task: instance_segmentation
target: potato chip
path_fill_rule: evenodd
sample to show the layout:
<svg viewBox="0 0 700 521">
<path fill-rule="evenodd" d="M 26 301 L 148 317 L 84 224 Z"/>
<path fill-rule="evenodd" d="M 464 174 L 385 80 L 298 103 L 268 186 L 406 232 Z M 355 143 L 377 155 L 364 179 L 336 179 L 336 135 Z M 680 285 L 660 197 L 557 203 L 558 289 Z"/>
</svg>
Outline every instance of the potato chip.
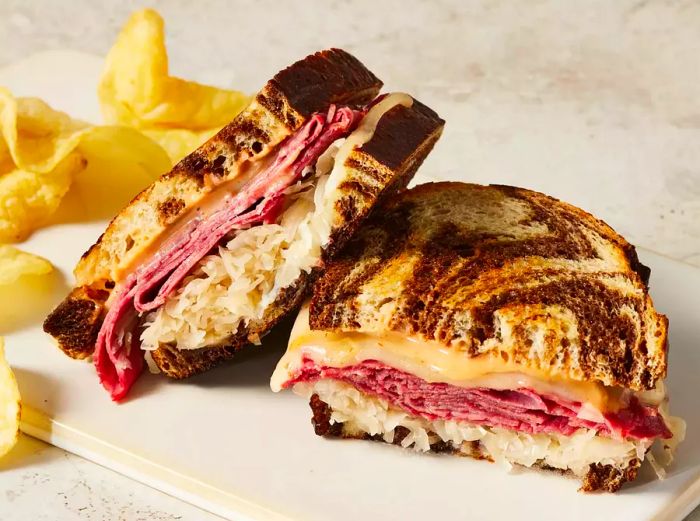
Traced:
<svg viewBox="0 0 700 521">
<path fill-rule="evenodd" d="M 169 152 L 172 160 L 177 161 L 188 152 L 200 145 L 206 138 L 227 123 L 248 104 L 250 98 L 240 92 L 212 87 L 169 76 L 167 52 L 165 46 L 163 20 L 156 11 L 144 9 L 133 14 L 125 25 L 108 55 L 98 91 L 103 117 L 107 123 L 128 125 L 141 129 L 155 131 L 151 136 Z M 194 132 L 182 133 L 182 128 Z"/>
<path fill-rule="evenodd" d="M 17 241 L 23 240 L 35 229 L 46 222 L 59 206 L 61 200 L 69 188 L 74 175 L 86 166 L 84 158 L 74 150 L 90 128 L 87 124 L 72 119 L 64 113 L 54 110 L 41 100 L 34 98 L 15 98 L 5 88 L 0 88 L 0 242 Z"/>
<path fill-rule="evenodd" d="M 168 60 L 164 37 L 164 23 L 159 14 L 150 8 L 133 13 L 120 33 L 115 44 L 107 56 L 105 69 L 99 85 L 98 92 L 106 122 L 131 125 L 136 127 L 147 126 L 157 126 L 173 128 L 204 129 L 224 125 L 248 103 L 248 97 L 240 92 L 211 87 L 169 76 L 168 71 Z"/>
<path fill-rule="evenodd" d="M 73 119 L 64 113 L 53 109 L 41 100 L 34 98 L 14 98 L 8 90 L 0 87 L 0 175 L 15 168 L 38 173 L 47 173 L 51 171 L 72 152 L 79 142 L 82 135 L 90 128 L 87 124 Z"/>
<path fill-rule="evenodd" d="M 7 454 L 17 442 L 19 434 L 19 427 L 21 407 L 21 400 L 19 391 L 15 377 L 10 367 L 5 358 L 4 349 L 4 340 L 0 336 L 0 456 Z"/>
<path fill-rule="evenodd" d="M 54 271 L 52 264 L 44 258 L 25 252 L 8 245 L 0 245 L 0 334 L 8 333 L 42 320 L 55 304 L 57 285 L 62 283 L 62 278 L 59 273 Z"/>
<path fill-rule="evenodd" d="M 53 270 L 53 266 L 48 260 L 33 254 L 22 251 L 10 245 L 0 245 L 0 285 L 7 285 L 15 282 L 24 276 L 38 276 L 50 274 Z"/>
<path fill-rule="evenodd" d="M 79 153 L 72 152 L 57 164 L 53 170 L 47 173 L 39 173 L 18 169 L 13 170 L 0 176 L 0 242 L 11 242 L 24 240 L 33 230 L 46 223 L 59 206 L 61 200 L 70 187 L 73 176 L 86 166 L 86 161 Z"/>
<path fill-rule="evenodd" d="M 168 155 L 157 143 L 137 130 L 124 127 L 92 127 L 50 107 L 42 101 L 34 98 L 15 98 L 5 89 L 0 88 L 0 242 L 21 241 L 37 228 L 48 223 L 61 204 L 62 200 L 73 183 L 75 196 L 71 198 L 72 207 L 63 211 L 62 220 L 68 215 L 82 220 L 93 218 L 108 218 L 118 211 L 137 193 L 172 166 Z"/>
</svg>

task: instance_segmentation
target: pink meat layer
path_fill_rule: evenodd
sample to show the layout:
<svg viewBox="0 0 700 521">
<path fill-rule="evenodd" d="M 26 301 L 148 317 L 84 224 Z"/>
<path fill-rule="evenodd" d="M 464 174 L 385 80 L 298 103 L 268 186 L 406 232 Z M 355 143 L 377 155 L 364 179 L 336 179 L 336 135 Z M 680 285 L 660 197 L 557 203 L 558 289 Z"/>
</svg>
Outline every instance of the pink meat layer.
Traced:
<svg viewBox="0 0 700 521">
<path fill-rule="evenodd" d="M 227 198 L 222 208 L 210 215 L 195 219 L 171 238 L 151 260 L 143 265 L 125 280 L 109 309 L 99 333 L 94 355 L 95 366 L 101 383 L 114 400 L 122 400 L 143 369 L 144 361 L 138 335 L 139 314 L 153 310 L 163 305 L 168 297 L 174 293 L 184 278 L 200 260 L 216 247 L 230 231 L 248 228 L 259 224 L 276 222 L 283 207 L 285 190 L 302 178 L 303 172 L 308 166 L 313 166 L 322 153 L 336 140 L 346 136 L 355 128 L 364 113 L 346 107 L 338 108 L 331 106 L 327 114 L 316 114 L 297 132 L 282 145 L 270 166 L 252 179 L 237 193 Z"/>
<path fill-rule="evenodd" d="M 377 361 L 365 361 L 359 364 L 343 368 L 321 367 L 306 358 L 299 373 L 284 385 L 288 387 L 298 382 L 311 382 L 321 379 L 332 379 L 348 383 L 364 393 L 381 398 L 412 415 L 422 417 L 432 421 L 437 419 L 458 421 L 478 425 L 504 428 L 527 433 L 553 433 L 571 435 L 579 429 L 592 429 L 603 435 L 615 435 L 630 439 L 670 438 L 671 434 L 657 408 L 642 405 L 634 396 L 629 401 L 627 407 L 616 412 L 604 414 L 604 421 L 597 422 L 579 418 L 578 414 L 582 404 L 551 395 L 541 395 L 532 389 L 500 390 L 481 388 L 467 388 L 441 383 L 430 383 L 415 376 L 387 366 Z"/>
</svg>

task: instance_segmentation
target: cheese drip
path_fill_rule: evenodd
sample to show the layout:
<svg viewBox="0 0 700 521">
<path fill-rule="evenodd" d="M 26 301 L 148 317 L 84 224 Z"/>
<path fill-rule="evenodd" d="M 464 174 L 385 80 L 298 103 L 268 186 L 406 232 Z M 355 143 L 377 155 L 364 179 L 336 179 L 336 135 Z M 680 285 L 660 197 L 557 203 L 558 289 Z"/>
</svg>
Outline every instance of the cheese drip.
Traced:
<svg viewBox="0 0 700 521">
<path fill-rule="evenodd" d="M 271 381 L 272 390 L 279 391 L 299 372 L 306 358 L 321 366 L 339 368 L 355 365 L 367 360 L 375 360 L 385 365 L 416 376 L 430 383 L 444 383 L 464 387 L 478 387 L 503 390 L 523 388 L 530 388 L 542 395 L 553 395 L 584 404 L 587 417 L 592 420 L 601 420 L 600 412 L 615 411 L 620 405 L 621 389 L 607 387 L 596 381 L 581 382 L 552 376 L 542 371 L 516 363 L 511 359 L 506 360 L 498 355 L 485 354 L 473 357 L 455 347 L 418 337 L 394 332 L 375 333 L 343 332 L 339 333 L 311 330 L 309 326 L 308 303 L 300 311 L 291 334 L 287 351 L 278 364 Z"/>
</svg>

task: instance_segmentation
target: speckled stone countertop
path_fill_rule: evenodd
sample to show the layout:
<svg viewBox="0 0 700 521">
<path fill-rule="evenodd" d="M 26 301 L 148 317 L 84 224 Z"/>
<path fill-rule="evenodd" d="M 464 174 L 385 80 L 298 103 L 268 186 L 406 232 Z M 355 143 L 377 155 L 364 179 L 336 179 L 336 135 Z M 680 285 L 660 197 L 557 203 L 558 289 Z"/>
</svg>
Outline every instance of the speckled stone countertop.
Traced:
<svg viewBox="0 0 700 521">
<path fill-rule="evenodd" d="M 172 70 L 175 74 L 253 92 L 280 68 L 314 50 L 339 45 L 357 55 L 394 90 L 406 90 L 436 109 L 448 122 L 445 135 L 422 171 L 436 177 L 524 186 L 546 192 L 593 212 L 638 245 L 700 267 L 700 31 L 700 3 L 693 0 L 621 0 L 501 2 L 424 1 L 296 2 L 201 0 L 197 2 L 152 0 L 149 4 L 165 16 Z M 196 509 L 79 458 L 24 437 L 17 452 L 0 463 L 0 518 L 4 520 L 141 519 L 217 519 Z M 108 50 L 122 22 L 142 2 L 109 0 L 3 0 L 0 4 L 0 67 L 46 49 L 76 49 L 102 55 Z"/>
</svg>

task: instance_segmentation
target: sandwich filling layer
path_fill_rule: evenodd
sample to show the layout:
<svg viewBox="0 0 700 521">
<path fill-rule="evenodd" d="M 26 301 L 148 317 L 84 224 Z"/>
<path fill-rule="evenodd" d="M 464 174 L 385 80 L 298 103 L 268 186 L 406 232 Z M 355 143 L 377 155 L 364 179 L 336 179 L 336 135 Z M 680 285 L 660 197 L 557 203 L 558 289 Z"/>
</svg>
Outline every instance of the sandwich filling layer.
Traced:
<svg viewBox="0 0 700 521">
<path fill-rule="evenodd" d="M 415 376 L 385 365 L 377 361 L 368 360 L 356 365 L 340 368 L 319 366 L 309 359 L 305 359 L 301 368 L 292 379 L 284 383 L 285 387 L 300 383 L 330 380 L 350 385 L 361 393 L 381 399 L 413 416 L 432 421 L 440 420 L 464 422 L 474 425 L 504 428 L 529 434 L 552 434 L 571 436 L 581 429 L 590 430 L 604 437 L 633 440 L 667 438 L 672 436 L 659 409 L 653 406 L 642 405 L 635 397 L 630 397 L 626 406 L 614 412 L 596 410 L 579 402 L 570 401 L 555 394 L 541 394 L 531 388 L 495 389 L 491 388 L 458 386 L 442 383 L 429 383 Z"/>
<path fill-rule="evenodd" d="M 222 197 L 219 189 L 215 205 L 202 204 L 207 213 L 175 227 L 175 231 L 152 256 L 139 264 L 115 289 L 109 303 L 109 309 L 99 333 L 94 358 L 100 381 L 116 401 L 122 398 L 143 369 L 144 358 L 140 339 L 146 349 L 157 349 L 160 344 L 171 343 L 180 348 L 199 348 L 218 342 L 235 333 L 240 325 L 259 318 L 281 290 L 291 285 L 302 271 L 309 271 L 320 262 L 321 249 L 330 237 L 333 207 L 328 205 L 329 196 L 342 180 L 344 161 L 353 148 L 369 140 L 381 116 L 398 104 L 411 105 L 410 95 L 389 95 L 366 112 L 349 108 L 331 106 L 327 114 L 316 114 L 295 134 L 279 147 L 273 159 L 265 162 L 265 167 L 236 192 Z M 338 150 L 333 164 L 329 148 L 343 137 L 346 141 Z M 190 304 L 201 299 L 201 303 L 195 312 Z"/>
<path fill-rule="evenodd" d="M 611 388 L 594 381 L 580 382 L 548 377 L 498 357 L 492 358 L 470 357 L 456 347 L 396 334 L 334 333 L 310 330 L 308 324 L 308 308 L 304 307 L 296 322 L 288 349 L 273 374 L 270 387 L 275 391 L 294 386 L 305 389 L 319 385 L 336 385 L 373 400 L 377 400 L 417 421 L 440 425 L 444 422 L 454 422 L 458 425 L 510 431 L 534 437 L 579 437 L 580 433 L 625 444 L 627 453 L 632 445 L 647 448 L 655 439 L 671 439 L 673 426 L 664 411 L 666 396 L 662 383 L 655 391 L 639 393 L 626 389 Z"/>
<path fill-rule="evenodd" d="M 413 414 L 393 405 L 386 399 L 362 392 L 350 384 L 330 379 L 322 379 L 312 382 L 298 383 L 293 386 L 296 393 L 308 398 L 315 395 L 331 409 L 331 424 L 341 424 L 344 436 L 352 437 L 377 436 L 389 443 L 397 443 L 403 447 L 425 452 L 437 443 L 447 444 L 450 448 L 469 456 L 486 457 L 507 467 L 516 464 L 528 467 L 540 465 L 571 472 L 580 477 L 584 477 L 592 464 L 611 465 L 619 469 L 624 469 L 638 460 L 642 460 L 653 439 L 616 439 L 597 435 L 596 431 L 582 427 L 567 435 L 556 433 L 535 433 L 520 431 L 516 429 L 484 425 L 456 419 L 429 418 Z"/>
</svg>

